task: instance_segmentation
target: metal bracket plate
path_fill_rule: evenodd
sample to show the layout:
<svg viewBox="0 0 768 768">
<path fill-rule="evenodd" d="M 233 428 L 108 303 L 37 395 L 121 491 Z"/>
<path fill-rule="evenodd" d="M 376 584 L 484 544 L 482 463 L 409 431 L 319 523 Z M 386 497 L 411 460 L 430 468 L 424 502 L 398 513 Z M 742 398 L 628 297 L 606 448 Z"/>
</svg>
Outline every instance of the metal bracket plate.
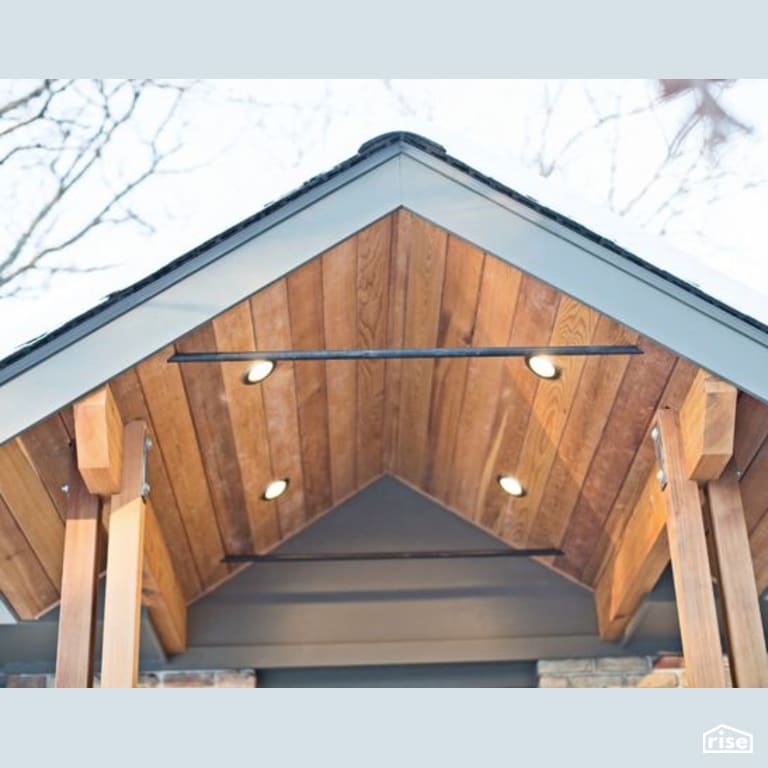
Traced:
<svg viewBox="0 0 768 768">
<path fill-rule="evenodd" d="M 650 435 L 654 445 L 657 461 L 658 468 L 657 473 L 657 479 L 662 490 L 666 488 L 668 480 L 665 464 L 663 446 L 660 429 L 658 425 L 654 425 L 651 431 Z"/>
</svg>

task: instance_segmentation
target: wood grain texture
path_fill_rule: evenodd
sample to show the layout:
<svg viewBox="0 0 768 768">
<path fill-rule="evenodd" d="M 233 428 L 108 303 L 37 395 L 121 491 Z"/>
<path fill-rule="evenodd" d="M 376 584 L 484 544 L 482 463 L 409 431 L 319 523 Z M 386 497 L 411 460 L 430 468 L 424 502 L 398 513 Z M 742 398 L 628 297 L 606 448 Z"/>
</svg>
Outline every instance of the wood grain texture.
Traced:
<svg viewBox="0 0 768 768">
<path fill-rule="evenodd" d="M 457 438 L 466 376 L 469 359 L 440 359 L 435 362 L 432 386 L 427 452 L 428 458 L 424 482 L 426 491 L 439 498 L 446 496 L 453 472 L 453 453 Z M 448 237 L 445 278 L 441 306 L 437 342 L 437 347 L 453 347 L 470 346 L 473 340 L 484 257 L 481 251 L 454 237 Z"/>
<path fill-rule="evenodd" d="M 734 442 L 734 462 L 737 469 L 742 475 L 747 471 L 756 454 L 768 438 L 768 405 L 752 397 L 746 393 L 740 392 L 737 403 Z"/>
<path fill-rule="evenodd" d="M 415 217 L 409 211 L 399 210 L 394 214 L 391 250 L 390 277 L 387 328 L 387 341 L 390 348 L 404 347 L 406 296 L 410 251 L 409 244 L 412 225 Z M 403 360 L 392 359 L 385 362 L 385 386 L 386 396 L 384 420 L 383 465 L 385 471 L 395 472 L 398 443 L 398 435 L 400 419 L 400 402 Z"/>
<path fill-rule="evenodd" d="M 64 525 L 42 481 L 22 449 L 22 443 L 17 439 L 0 446 L 0 494 L 57 592 L 61 584 L 64 538 Z"/>
<path fill-rule="evenodd" d="M 330 450 L 330 479 L 333 503 L 337 502 L 351 494 L 357 486 L 356 464 L 358 407 L 357 386 L 359 363 L 346 361 L 326 361 L 328 426 Z M 328 348 L 344 349 L 357 347 L 357 322 L 358 238 L 350 238 L 322 256 L 323 302 L 325 341 Z"/>
<path fill-rule="evenodd" d="M 325 361 L 305 361 L 295 366 L 296 397 L 304 488 L 305 515 L 308 519 L 312 519 L 330 507 L 332 498 L 330 479 L 330 456 Z M 292 345 L 294 349 L 317 349 L 325 347 L 323 320 L 322 273 L 321 262 L 316 259 L 288 276 L 287 283 Z"/>
<path fill-rule="evenodd" d="M 180 365 L 185 389 L 211 498 L 221 532 L 226 554 L 245 554 L 255 550 L 248 517 L 242 513 L 247 508 L 238 458 L 221 367 L 216 364 Z M 217 345 L 212 325 L 208 323 L 176 342 L 176 349 L 181 352 L 209 351 Z"/>
<path fill-rule="evenodd" d="M 262 495 L 266 487 L 274 478 L 263 398 L 263 390 L 261 385 L 246 386 L 242 381 L 244 367 L 237 363 L 223 363 L 220 369 L 245 502 L 245 506 L 255 552 L 263 552 L 274 546 L 282 538 L 276 504 L 263 500 Z M 213 320 L 212 325 L 217 349 L 224 351 L 250 350 L 256 348 L 250 304 L 243 302 Z"/>
<path fill-rule="evenodd" d="M 388 471 L 497 535 L 510 519 L 520 530 L 507 535 L 512 543 L 559 544 L 566 554 L 545 564 L 592 587 L 622 540 L 655 459 L 647 432 L 657 407 L 681 407 L 696 368 L 640 337 L 644 356 L 563 359 L 564 377 L 548 383 L 532 375 L 521 359 L 283 363 L 260 385 L 244 386 L 239 380 L 245 366 L 235 363 L 169 365 L 170 346 L 109 382 L 123 420 L 145 419 L 156 447 L 149 456 L 152 506 L 186 602 L 218 584 L 233 570 L 219 562 L 225 551 L 268 551 L 379 474 Z M 180 339 L 179 348 L 213 350 L 491 345 L 544 345 L 551 342 L 631 343 L 636 334 L 407 211 L 399 209 Z M 11 461 L 0 454 L 0 490 L 11 519 L 9 546 L 20 581 L 17 600 L 28 611 L 41 612 L 58 590 L 48 574 L 40 584 L 40 597 L 32 599 L 27 590 L 42 572 L 56 570 L 51 530 L 61 552 L 64 531 L 39 522 L 63 511 L 67 439 L 75 432 L 71 407 L 20 435 Z M 743 465 L 742 492 L 756 572 L 768 571 L 761 549 L 768 529 L 768 418 L 765 406 L 742 395 L 738 402 L 733 456 Z M 530 495 L 519 501 L 503 494 L 495 479 L 502 473 L 522 474 Z M 260 498 L 269 480 L 288 477 L 288 493 L 273 503 Z"/>
<path fill-rule="evenodd" d="M 600 570 L 605 564 L 612 548 L 619 539 L 655 462 L 654 449 L 649 437 L 656 406 L 679 407 L 686 395 L 695 374 L 695 368 L 684 361 L 675 361 L 665 352 L 645 339 L 640 339 L 640 347 L 646 352 L 643 356 L 630 361 L 605 429 L 604 436 L 592 462 L 563 542 L 565 556 L 557 559 L 557 564 L 589 585 L 594 585 Z"/>
<path fill-rule="evenodd" d="M 514 473 L 519 463 L 522 446 L 528 426 L 532 405 L 541 380 L 530 372 L 520 359 L 508 359 L 503 364 L 500 391 L 481 477 L 475 514 L 476 521 L 497 533 L 506 513 L 515 502 L 497 484 L 498 475 Z M 532 346 L 543 346 L 548 343 L 560 300 L 560 294 L 549 286 L 524 274 L 521 279 L 509 341 L 509 345 Z"/>
<path fill-rule="evenodd" d="M 604 433 L 608 420 L 630 360 L 629 356 L 599 356 L 586 359 L 580 381 L 559 442 L 555 459 L 545 483 L 539 506 L 536 511 L 530 535 L 530 540 L 551 542 L 555 546 L 561 546 L 573 511 L 586 476 Z M 598 321 L 592 343 L 610 345 L 628 345 L 636 342 L 638 335 L 606 317 L 601 317 Z"/>
<path fill-rule="evenodd" d="M 451 507 L 469 519 L 473 519 L 478 499 L 489 448 L 491 444 L 496 413 L 496 403 L 500 390 L 505 360 L 498 359 L 471 359 L 467 367 L 459 423 L 455 435 L 452 464 L 452 475 L 447 494 L 442 499 Z M 486 255 L 481 282 L 473 342 L 474 346 L 492 346 L 503 345 L 509 340 L 522 274 L 507 267 L 498 259 Z"/>
<path fill-rule="evenodd" d="M 0 591 L 20 618 L 25 620 L 34 619 L 59 598 L 58 590 L 49 577 L 1 496 L 0 497 Z"/>
<path fill-rule="evenodd" d="M 143 446 L 147 433 L 145 423 L 133 420 L 124 428 L 123 473 L 121 490 L 110 499 L 109 528 L 102 651 L 101 688 L 132 688 L 137 686 L 144 554 L 144 537 L 146 509 L 141 493 L 143 457 Z"/>
<path fill-rule="evenodd" d="M 540 525 L 534 526 L 546 488 L 546 482 L 556 459 L 558 446 L 581 381 L 581 377 L 586 361 L 582 356 L 557 361 L 561 373 L 555 380 L 543 380 L 539 383 L 519 461 L 515 474 L 526 487 L 526 495 L 514 501 L 513 509 L 506 515 L 502 536 L 519 547 L 529 544 L 550 546 L 554 544 L 553 538 L 559 535 L 557 521 L 545 514 L 541 516 Z M 596 329 L 598 318 L 597 313 L 569 297 L 564 297 L 560 303 L 551 338 L 551 345 L 584 345 L 590 343 Z"/>
<path fill-rule="evenodd" d="M 694 480 L 689 479 L 686 467 L 679 417 L 675 411 L 663 409 L 657 414 L 668 485 L 664 492 L 667 499 L 667 529 L 681 637 L 689 687 L 726 687 L 722 659 L 723 654 L 720 638 L 698 486 Z"/>
<path fill-rule="evenodd" d="M 765 515 L 768 510 L 768 440 L 766 440 L 757 452 L 741 480 L 741 490 L 747 525 L 751 533 Z"/>
<path fill-rule="evenodd" d="M 670 559 L 667 531 L 668 501 L 659 484 L 654 466 L 647 479 L 639 499 L 629 518 L 621 539 L 613 549 L 608 562 L 602 572 L 594 590 L 600 636 L 613 641 L 620 639 L 644 597 L 654 588 Z"/>
<path fill-rule="evenodd" d="M 680 419 L 686 470 L 690 478 L 701 482 L 718 478 L 733 455 L 737 391 L 734 386 L 700 369 L 680 410 Z"/>
<path fill-rule="evenodd" d="M 168 548 L 153 509 L 152 502 L 148 498 L 144 513 L 143 567 L 142 576 L 142 599 L 144 604 L 148 606 L 149 615 L 165 653 L 171 655 L 183 652 L 187 646 L 187 625 L 186 602 L 175 572 Z"/>
<path fill-rule="evenodd" d="M 364 348 L 382 348 L 387 346 L 389 290 L 389 281 L 392 228 L 391 219 L 387 217 L 358 235 L 357 288 L 357 346 Z M 357 363 L 357 424 L 354 433 L 356 452 L 356 473 L 358 486 L 365 484 L 382 472 L 384 445 L 385 385 L 385 361 L 363 360 Z"/>
<path fill-rule="evenodd" d="M 187 601 L 191 600 L 202 591 L 203 585 L 198 568 L 198 562 L 206 569 L 218 567 L 215 551 L 212 554 L 209 542 L 197 533 L 194 516 L 183 514 L 179 509 L 166 465 L 163 450 L 145 401 L 143 392 L 135 369 L 130 369 L 111 382 L 111 387 L 124 422 L 142 420 L 146 424 L 153 446 L 148 455 L 148 471 L 154 510 L 172 559 L 174 568 Z"/>
<path fill-rule="evenodd" d="M 411 348 L 436 346 L 446 257 L 447 235 L 420 219 L 413 219 L 406 231 L 402 231 L 399 246 L 408 249 L 408 271 L 403 346 Z M 399 399 L 399 417 L 397 450 L 394 467 L 396 473 L 408 481 L 420 485 L 423 481 L 427 470 L 426 451 L 428 441 L 430 406 L 434 360 L 428 359 L 402 361 Z"/>
<path fill-rule="evenodd" d="M 122 433 L 123 423 L 109 386 L 100 388 L 74 404 L 74 416 L 78 467 L 89 491 L 96 495 L 109 495 L 119 491 L 122 473 Z"/>
<path fill-rule="evenodd" d="M 68 504 L 64 487 L 69 484 L 72 458 L 72 442 L 62 414 L 56 413 L 28 429 L 18 437 L 20 446 L 42 481 L 63 521 L 66 516 Z"/>
<path fill-rule="evenodd" d="M 270 451 L 275 478 L 290 478 L 289 488 L 277 503 L 282 536 L 296 532 L 307 520 L 304 495 L 304 487 L 294 365 L 290 363 L 281 363 L 261 385 L 266 419 L 270 442 Z M 258 349 L 290 349 L 292 344 L 286 280 L 280 280 L 252 297 L 251 306 L 256 341 Z"/>
<path fill-rule="evenodd" d="M 167 348 L 138 365 L 136 369 L 156 437 L 156 450 L 161 452 L 181 518 L 187 531 L 202 584 L 207 586 L 221 580 L 229 571 L 229 567 L 221 563 L 224 548 L 208 485 L 195 430 L 179 366 L 166 363 L 167 359 L 173 352 L 173 348 Z"/>
<path fill-rule="evenodd" d="M 768 657 L 749 541 L 736 468 L 733 461 L 717 480 L 710 481 L 707 485 L 710 518 L 717 559 L 721 598 L 728 640 L 728 649 L 735 687 L 768 687 Z"/>
<path fill-rule="evenodd" d="M 101 500 L 90 493 L 78 471 L 74 451 L 70 450 L 71 471 L 69 481 L 68 503 L 65 527 L 64 560 L 59 613 L 55 679 L 55 688 L 90 688 L 93 684 L 98 576 L 100 563 L 101 515 Z"/>
</svg>

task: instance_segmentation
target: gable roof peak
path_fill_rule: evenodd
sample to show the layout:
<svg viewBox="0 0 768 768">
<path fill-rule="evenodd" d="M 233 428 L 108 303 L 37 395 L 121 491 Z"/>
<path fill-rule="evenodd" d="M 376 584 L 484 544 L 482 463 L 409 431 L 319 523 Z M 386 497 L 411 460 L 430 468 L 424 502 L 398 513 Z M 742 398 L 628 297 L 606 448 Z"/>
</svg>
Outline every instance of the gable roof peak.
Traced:
<svg viewBox="0 0 768 768">
<path fill-rule="evenodd" d="M 398 143 L 410 145 L 434 154 L 447 155 L 447 149 L 438 143 L 418 134 L 407 131 L 392 131 L 381 134 L 365 142 L 359 147 L 358 152 L 360 155 L 377 151 L 387 146 Z"/>
</svg>

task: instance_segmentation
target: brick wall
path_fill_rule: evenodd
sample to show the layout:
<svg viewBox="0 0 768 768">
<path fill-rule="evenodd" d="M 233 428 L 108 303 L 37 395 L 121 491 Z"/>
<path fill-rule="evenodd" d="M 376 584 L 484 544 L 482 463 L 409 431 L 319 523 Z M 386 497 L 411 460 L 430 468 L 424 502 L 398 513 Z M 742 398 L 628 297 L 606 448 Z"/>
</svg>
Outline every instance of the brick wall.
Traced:
<svg viewBox="0 0 768 768">
<path fill-rule="evenodd" d="M 674 688 L 687 687 L 686 673 L 682 656 L 665 656 L 655 657 L 644 656 L 583 659 L 541 660 L 537 665 L 540 688 Z M 729 687 L 731 682 L 728 660 L 724 657 L 724 666 Z"/>
<path fill-rule="evenodd" d="M 217 670 L 215 671 L 172 671 L 144 673 L 139 676 L 139 687 L 144 688 L 251 688 L 258 687 L 255 670 Z M 6 676 L 6 688 L 54 688 L 54 676 L 49 674 L 20 674 Z M 94 687 L 99 687 L 99 681 L 98 676 L 94 682 Z"/>
</svg>

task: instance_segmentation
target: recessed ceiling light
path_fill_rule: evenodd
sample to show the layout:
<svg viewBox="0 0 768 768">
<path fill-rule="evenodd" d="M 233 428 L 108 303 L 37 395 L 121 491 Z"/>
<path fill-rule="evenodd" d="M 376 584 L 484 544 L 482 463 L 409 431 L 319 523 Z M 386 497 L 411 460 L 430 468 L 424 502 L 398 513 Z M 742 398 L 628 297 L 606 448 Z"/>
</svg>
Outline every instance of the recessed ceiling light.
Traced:
<svg viewBox="0 0 768 768">
<path fill-rule="evenodd" d="M 262 499 L 269 501 L 274 500 L 281 496 L 287 489 L 289 484 L 289 480 L 286 478 L 274 480 L 267 485 L 262 495 Z"/>
<path fill-rule="evenodd" d="M 499 486 L 507 493 L 512 496 L 520 497 L 525 495 L 525 489 L 518 479 L 510 475 L 500 475 L 497 479 Z"/>
<path fill-rule="evenodd" d="M 525 358 L 526 365 L 533 373 L 542 378 L 549 379 L 554 379 L 558 377 L 560 373 L 560 369 L 554 364 L 550 358 L 540 355 L 533 355 Z"/>
<path fill-rule="evenodd" d="M 267 378 L 273 371 L 275 367 L 275 362 L 268 360 L 256 360 L 244 374 L 242 379 L 245 384 L 255 384 L 260 382 Z"/>
</svg>

